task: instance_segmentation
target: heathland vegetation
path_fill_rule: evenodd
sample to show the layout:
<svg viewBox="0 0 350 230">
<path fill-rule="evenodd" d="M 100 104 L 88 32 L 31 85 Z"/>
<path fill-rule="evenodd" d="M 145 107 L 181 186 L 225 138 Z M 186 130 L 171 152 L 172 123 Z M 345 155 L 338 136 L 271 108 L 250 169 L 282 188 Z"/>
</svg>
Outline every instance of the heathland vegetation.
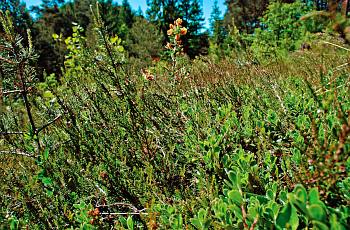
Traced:
<svg viewBox="0 0 350 230">
<path fill-rule="evenodd" d="M 347 16 L 349 1 L 312 1 L 226 0 L 227 9 L 223 18 L 216 1 L 213 8 L 209 29 L 205 30 L 200 0 L 150 0 L 147 12 L 134 11 L 126 0 L 120 5 L 111 0 L 77 0 L 66 2 L 59 0 L 43 0 L 42 5 L 28 9 L 18 0 L 0 1 L 0 229 L 294 229 L 346 230 L 350 228 L 350 100 L 349 63 L 350 21 Z"/>
</svg>

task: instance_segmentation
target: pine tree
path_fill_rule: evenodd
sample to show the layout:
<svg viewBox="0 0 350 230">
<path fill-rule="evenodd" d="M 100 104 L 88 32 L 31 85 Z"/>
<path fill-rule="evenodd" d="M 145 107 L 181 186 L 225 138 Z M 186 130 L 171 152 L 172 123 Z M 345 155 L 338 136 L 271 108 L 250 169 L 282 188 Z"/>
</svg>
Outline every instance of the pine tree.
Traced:
<svg viewBox="0 0 350 230">
<path fill-rule="evenodd" d="M 223 43 L 223 42 L 225 38 L 225 31 L 223 25 L 223 21 L 221 15 L 222 14 L 218 5 L 218 1 L 216 0 L 214 2 L 213 8 L 211 13 L 210 22 L 211 42 L 217 46 Z"/>
<path fill-rule="evenodd" d="M 74 2 L 68 2 L 60 7 L 60 9 L 62 13 L 62 15 L 72 22 L 76 22 L 77 23 L 84 28 L 87 28 L 91 21 L 91 18 L 90 5 L 94 5 L 96 4 L 96 0 L 74 0 Z M 66 25 L 66 27 L 72 27 L 67 25 Z"/>
<path fill-rule="evenodd" d="M 118 4 L 113 2 L 113 0 L 102 0 L 104 1 L 99 1 L 99 9 L 101 17 L 104 23 L 104 24 L 107 28 L 108 33 L 121 35 L 121 30 L 123 23 L 122 17 L 121 15 L 122 11 L 120 6 L 118 6 Z"/>
<path fill-rule="evenodd" d="M 140 6 L 139 5 L 136 15 L 137 16 L 143 17 L 143 15 L 144 17 L 143 12 Z"/>
<path fill-rule="evenodd" d="M 203 15 L 203 11 L 200 4 L 199 0 L 192 0 L 189 14 L 188 23 L 188 28 L 191 33 L 195 35 L 199 35 L 204 27 L 204 22 L 205 20 Z"/>
<path fill-rule="evenodd" d="M 178 1 L 174 0 L 147 0 L 148 10 L 147 8 L 146 14 L 149 21 L 153 23 L 159 27 L 163 34 L 166 39 L 167 35 L 167 30 L 170 23 L 171 23 L 179 17 L 181 17 L 180 11 L 178 5 Z"/>
<path fill-rule="evenodd" d="M 210 25 L 210 32 L 213 34 L 215 30 L 217 22 L 221 20 L 221 16 L 222 12 L 221 12 L 219 7 L 218 4 L 218 0 L 215 0 L 213 6 L 210 19 L 209 21 Z"/>
<path fill-rule="evenodd" d="M 198 55 L 202 55 L 207 54 L 208 49 L 209 45 L 208 34 L 201 32 L 204 28 L 204 20 L 203 13 L 199 0 L 192 0 L 191 5 L 188 16 L 187 23 L 188 35 L 187 35 L 189 47 L 188 48 L 188 52 L 187 52 L 190 57 L 193 58 Z"/>
<path fill-rule="evenodd" d="M 148 61 L 152 60 L 151 58 L 159 56 L 162 49 L 162 35 L 158 28 L 153 24 L 149 22 L 143 17 L 136 17 L 133 26 L 130 30 L 128 37 L 129 54 L 133 57 L 138 58 L 144 61 L 148 60 Z"/>
<path fill-rule="evenodd" d="M 181 17 L 184 21 L 185 22 L 185 26 L 187 26 L 187 23 L 190 19 L 189 20 L 190 16 L 190 12 L 191 8 L 192 0 L 182 0 L 179 6 L 180 11 L 181 15 Z"/>
<path fill-rule="evenodd" d="M 162 13 L 161 10 L 162 7 L 161 2 L 160 0 L 147 0 L 148 9 L 146 11 L 147 18 L 153 23 L 158 23 L 161 19 L 162 18 L 161 13 Z"/>
<path fill-rule="evenodd" d="M 53 8 L 56 6 L 59 6 L 64 3 L 64 0 L 42 0 L 42 7 Z"/>
<path fill-rule="evenodd" d="M 263 14 L 267 8 L 269 4 L 269 0 L 253 0 L 249 1 L 243 0 L 226 0 L 225 2 L 227 6 L 227 11 L 225 15 L 225 22 L 226 26 L 230 25 L 233 20 L 231 19 L 233 18 L 239 30 L 248 33 L 253 33 L 254 29 L 260 26 L 259 19 Z"/>
<path fill-rule="evenodd" d="M 26 35 L 26 30 L 27 28 L 31 28 L 32 24 L 32 19 L 27 8 L 25 4 L 19 0 L 1 0 L 0 3 L 0 10 L 4 12 L 9 11 L 12 19 L 13 21 L 14 28 L 16 33 L 21 35 L 23 37 L 27 36 Z M 0 32 L 2 28 L 0 26 Z"/>
<path fill-rule="evenodd" d="M 128 0 L 123 0 L 122 3 L 122 5 L 120 9 L 120 16 L 121 21 L 122 21 L 129 27 L 127 28 L 131 28 L 134 19 L 134 15 L 131 8 L 130 4 L 129 4 Z"/>
</svg>

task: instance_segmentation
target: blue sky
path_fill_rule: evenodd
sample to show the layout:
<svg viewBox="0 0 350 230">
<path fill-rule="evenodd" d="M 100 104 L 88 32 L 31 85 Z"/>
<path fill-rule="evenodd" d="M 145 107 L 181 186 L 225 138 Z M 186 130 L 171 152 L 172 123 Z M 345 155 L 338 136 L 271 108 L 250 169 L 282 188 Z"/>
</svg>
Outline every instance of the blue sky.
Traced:
<svg viewBox="0 0 350 230">
<path fill-rule="evenodd" d="M 206 18 L 206 26 L 208 26 L 209 22 L 210 14 L 212 10 L 212 5 L 213 7 L 214 0 L 202 0 L 202 6 L 205 18 Z M 146 0 L 129 0 L 130 3 L 133 9 L 136 10 L 137 10 L 140 6 L 144 13 L 147 8 Z M 27 5 L 28 7 L 34 5 L 39 5 L 41 2 L 41 0 L 21 0 L 24 1 Z M 224 5 L 224 1 L 226 0 L 218 0 L 219 5 L 222 12 L 223 14 L 226 10 L 226 8 Z M 117 0 L 118 3 L 122 2 L 120 1 L 122 0 Z"/>
</svg>

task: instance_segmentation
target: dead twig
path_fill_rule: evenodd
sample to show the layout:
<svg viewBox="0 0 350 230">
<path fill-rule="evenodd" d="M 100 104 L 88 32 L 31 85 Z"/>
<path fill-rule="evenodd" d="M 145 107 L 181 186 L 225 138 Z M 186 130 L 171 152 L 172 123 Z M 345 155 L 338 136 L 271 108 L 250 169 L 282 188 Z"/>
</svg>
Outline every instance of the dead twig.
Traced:
<svg viewBox="0 0 350 230">
<path fill-rule="evenodd" d="M 16 63 L 12 61 L 7 59 L 0 56 L 0 61 L 3 61 L 9 64 L 13 64 L 12 65 L 16 64 Z"/>
<path fill-rule="evenodd" d="M 6 47 L 2 45 L 0 45 L 0 51 L 7 50 L 5 51 L 10 51 L 12 50 L 8 47 Z"/>
<path fill-rule="evenodd" d="M 99 214 L 101 215 L 148 215 L 148 213 L 143 212 L 147 210 L 146 208 L 141 210 L 140 210 L 136 212 L 125 212 L 113 213 L 103 212 Z"/>
<path fill-rule="evenodd" d="M 18 132 L 0 132 L 0 136 L 17 135 L 21 135 L 24 133 L 20 131 L 16 131 Z"/>
<path fill-rule="evenodd" d="M 12 94 L 21 93 L 24 91 L 22 90 L 11 90 L 9 91 L 4 91 L 0 92 L 0 95 L 7 95 Z"/>
<path fill-rule="evenodd" d="M 136 212 L 140 212 L 139 211 L 136 207 L 131 204 L 119 202 L 118 202 L 116 203 L 115 203 L 107 205 L 98 205 L 94 206 L 97 208 L 110 207 L 117 207 L 115 206 L 123 207 L 127 207 L 134 211 L 136 214 Z"/>
<path fill-rule="evenodd" d="M 59 119 L 63 116 L 61 114 L 57 116 L 51 121 L 41 127 L 37 129 L 36 133 L 38 134 L 39 133 L 46 128 L 57 121 Z"/>
<path fill-rule="evenodd" d="M 323 43 L 334 46 L 335 47 L 340 48 L 347 51 L 350 51 L 350 49 L 348 49 L 344 47 L 330 42 L 324 41 L 323 42 Z"/>
<path fill-rule="evenodd" d="M 37 156 L 33 155 L 23 151 L 19 150 L 16 150 L 12 151 L 0 151 L 0 154 L 7 154 L 18 155 L 27 157 L 32 158 L 37 158 Z"/>
</svg>

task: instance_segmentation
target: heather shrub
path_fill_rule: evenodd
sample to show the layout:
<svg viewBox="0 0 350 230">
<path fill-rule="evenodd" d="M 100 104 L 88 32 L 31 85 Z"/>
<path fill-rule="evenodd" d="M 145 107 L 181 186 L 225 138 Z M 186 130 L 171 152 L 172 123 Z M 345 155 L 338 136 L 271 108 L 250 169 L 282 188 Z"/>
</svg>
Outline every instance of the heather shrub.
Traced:
<svg viewBox="0 0 350 230">
<path fill-rule="evenodd" d="M 81 26 L 75 24 L 72 36 L 62 40 L 59 35 L 52 35 L 57 42 L 63 42 L 67 48 L 62 78 L 58 79 L 53 75 L 48 75 L 39 83 L 35 76 L 35 52 L 13 34 L 9 17 L 0 14 L 6 35 L 0 41 L 1 98 L 0 135 L 0 228 L 9 229 L 29 228 L 34 229 L 230 229 L 346 229 L 350 226 L 349 159 L 350 110 L 348 68 L 348 54 L 346 50 L 320 44 L 308 53 L 296 52 L 283 59 L 260 64 L 246 53 L 239 58 L 234 55 L 220 59 L 210 56 L 190 60 L 183 54 L 182 37 L 188 32 L 179 19 L 169 26 L 170 41 L 166 47 L 169 58 L 137 70 L 129 60 L 119 36 L 110 36 L 99 14 L 98 8 L 92 11 L 94 23 L 91 29 L 96 42 L 89 43 Z M 287 7 L 293 7 L 301 7 L 299 2 Z M 295 30 L 295 39 L 302 33 Z"/>
</svg>

